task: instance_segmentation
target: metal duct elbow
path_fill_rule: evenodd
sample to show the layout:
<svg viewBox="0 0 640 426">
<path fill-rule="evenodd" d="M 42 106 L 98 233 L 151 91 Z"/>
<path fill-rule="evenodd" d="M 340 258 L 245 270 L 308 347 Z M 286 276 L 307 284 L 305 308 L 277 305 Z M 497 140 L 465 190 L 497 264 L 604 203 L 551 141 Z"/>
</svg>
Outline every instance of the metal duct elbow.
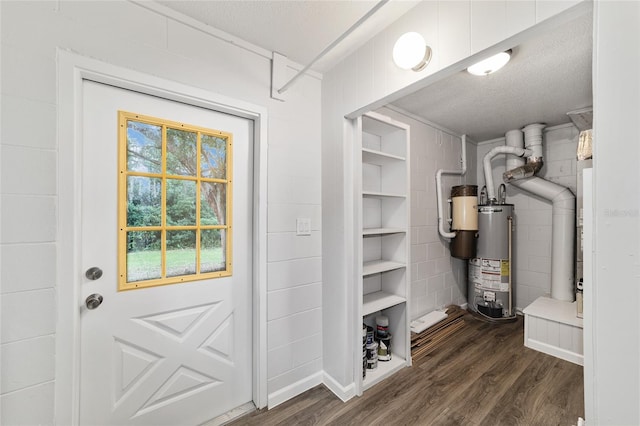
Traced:
<svg viewBox="0 0 640 426">
<path fill-rule="evenodd" d="M 506 183 L 534 176 L 542 167 L 544 163 L 542 157 L 529 157 L 527 164 L 518 167 L 507 171 L 503 173 L 503 181 Z"/>
</svg>

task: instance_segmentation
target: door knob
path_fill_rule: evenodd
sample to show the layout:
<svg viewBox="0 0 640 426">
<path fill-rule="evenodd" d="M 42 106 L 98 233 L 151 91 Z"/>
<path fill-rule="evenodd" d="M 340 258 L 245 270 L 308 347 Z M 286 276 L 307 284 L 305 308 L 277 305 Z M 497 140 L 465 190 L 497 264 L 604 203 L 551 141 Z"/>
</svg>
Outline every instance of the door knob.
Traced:
<svg viewBox="0 0 640 426">
<path fill-rule="evenodd" d="M 90 280 L 97 280 L 102 277 L 103 271 L 98 267 L 90 267 L 85 273 L 86 278 Z"/>
<path fill-rule="evenodd" d="M 96 309 L 96 308 L 100 306 L 103 301 L 103 297 L 99 294 L 95 293 L 88 296 L 85 301 L 86 307 L 90 310 Z"/>
</svg>

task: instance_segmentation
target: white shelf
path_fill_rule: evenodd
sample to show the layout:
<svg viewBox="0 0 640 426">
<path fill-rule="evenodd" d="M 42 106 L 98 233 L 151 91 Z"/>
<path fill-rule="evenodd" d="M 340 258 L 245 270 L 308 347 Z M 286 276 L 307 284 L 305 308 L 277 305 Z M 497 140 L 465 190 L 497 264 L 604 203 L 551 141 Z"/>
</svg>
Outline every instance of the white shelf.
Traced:
<svg viewBox="0 0 640 426">
<path fill-rule="evenodd" d="M 374 260 L 376 261 L 364 262 L 363 267 L 363 276 L 365 276 L 383 272 L 385 272 L 406 267 L 405 263 L 383 260 Z"/>
<path fill-rule="evenodd" d="M 381 291 L 376 292 L 363 295 L 363 299 L 362 315 L 366 316 L 390 307 L 406 302 L 405 298 L 400 296 L 391 294 Z"/>
<path fill-rule="evenodd" d="M 378 360 L 377 368 L 373 370 L 366 369 L 366 376 L 363 382 L 364 391 L 369 388 L 389 377 L 406 366 L 406 360 L 398 356 L 392 352 L 392 358 L 388 361 L 382 361 Z"/>
<path fill-rule="evenodd" d="M 364 229 L 363 230 L 363 236 L 382 235 L 389 234 L 402 233 L 406 233 L 406 229 L 404 228 L 366 228 Z"/>
<path fill-rule="evenodd" d="M 362 148 L 362 161 L 365 163 L 379 165 L 381 166 L 404 161 L 407 160 L 403 157 L 402 157 L 386 153 L 365 148 Z"/>
<path fill-rule="evenodd" d="M 380 198 L 406 198 L 406 194 L 392 193 L 375 192 L 367 191 L 363 191 L 362 193 L 363 197 Z"/>
</svg>

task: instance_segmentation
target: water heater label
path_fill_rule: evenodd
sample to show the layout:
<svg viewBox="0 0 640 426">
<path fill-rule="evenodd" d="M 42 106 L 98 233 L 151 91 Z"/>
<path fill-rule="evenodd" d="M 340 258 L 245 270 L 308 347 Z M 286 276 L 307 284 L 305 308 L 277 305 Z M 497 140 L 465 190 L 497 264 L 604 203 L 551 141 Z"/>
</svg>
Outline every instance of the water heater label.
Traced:
<svg viewBox="0 0 640 426">
<path fill-rule="evenodd" d="M 500 268 L 500 260 L 498 259 L 482 259 L 482 267 L 483 273 L 499 274 Z"/>
<path fill-rule="evenodd" d="M 508 281 L 509 261 L 500 259 L 476 259 L 469 260 L 469 280 L 473 283 L 476 288 L 499 291 L 508 291 Z"/>
</svg>

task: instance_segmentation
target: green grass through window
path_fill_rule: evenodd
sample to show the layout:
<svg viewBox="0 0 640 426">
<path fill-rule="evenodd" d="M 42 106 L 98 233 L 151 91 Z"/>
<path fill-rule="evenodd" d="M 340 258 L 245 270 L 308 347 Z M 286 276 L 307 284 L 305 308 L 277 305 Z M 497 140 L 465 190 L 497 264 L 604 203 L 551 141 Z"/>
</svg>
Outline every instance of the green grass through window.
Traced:
<svg viewBox="0 0 640 426">
<path fill-rule="evenodd" d="M 161 250 L 147 250 L 145 251 L 134 251 L 127 254 L 128 277 L 127 281 L 132 282 L 160 278 L 160 274 Z M 187 275 L 195 273 L 195 262 L 196 256 L 195 249 L 178 249 L 176 250 L 167 250 L 167 263 L 166 268 L 167 276 L 172 276 Z M 221 270 L 225 268 L 225 262 L 223 248 L 214 248 L 201 250 L 201 270 L 208 272 Z M 185 267 L 185 265 L 193 265 L 190 267 Z"/>
</svg>

